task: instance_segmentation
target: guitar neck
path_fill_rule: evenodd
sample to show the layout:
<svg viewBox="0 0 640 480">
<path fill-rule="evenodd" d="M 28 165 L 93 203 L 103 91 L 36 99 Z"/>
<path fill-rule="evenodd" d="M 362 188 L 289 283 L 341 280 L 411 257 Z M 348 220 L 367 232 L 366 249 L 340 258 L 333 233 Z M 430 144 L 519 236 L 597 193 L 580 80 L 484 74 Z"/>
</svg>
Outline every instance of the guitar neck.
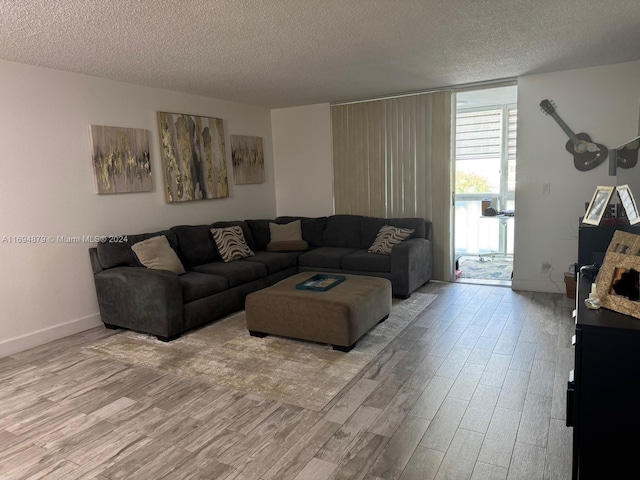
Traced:
<svg viewBox="0 0 640 480">
<path fill-rule="evenodd" d="M 557 114 L 557 113 L 554 112 L 550 114 L 554 120 L 558 123 L 563 130 L 572 141 L 576 146 L 580 141 L 580 140 L 575 134 Z"/>
</svg>

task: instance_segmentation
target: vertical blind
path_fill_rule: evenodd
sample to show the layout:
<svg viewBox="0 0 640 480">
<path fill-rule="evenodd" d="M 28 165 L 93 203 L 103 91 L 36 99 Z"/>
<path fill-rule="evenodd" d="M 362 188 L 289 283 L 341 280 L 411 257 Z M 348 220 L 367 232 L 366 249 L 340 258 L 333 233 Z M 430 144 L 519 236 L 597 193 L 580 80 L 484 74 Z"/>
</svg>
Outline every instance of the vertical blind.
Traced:
<svg viewBox="0 0 640 480">
<path fill-rule="evenodd" d="M 387 218 L 396 217 L 423 217 L 433 222 L 434 254 L 434 279 L 451 280 L 451 238 L 450 234 L 451 206 L 451 91 L 444 91 L 373 101 L 331 106 L 335 213 L 368 215 Z"/>
</svg>

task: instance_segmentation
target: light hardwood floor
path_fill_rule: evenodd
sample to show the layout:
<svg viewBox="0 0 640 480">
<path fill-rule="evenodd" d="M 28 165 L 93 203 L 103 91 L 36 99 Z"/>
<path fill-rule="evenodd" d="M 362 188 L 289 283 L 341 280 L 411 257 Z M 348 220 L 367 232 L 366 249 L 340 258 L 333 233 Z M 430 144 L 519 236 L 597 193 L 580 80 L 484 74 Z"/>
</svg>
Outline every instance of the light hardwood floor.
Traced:
<svg viewBox="0 0 640 480">
<path fill-rule="evenodd" d="M 114 332 L 97 328 L 0 360 L 0 479 L 201 479 L 322 480 L 326 479 L 403 480 L 459 479 L 464 480 L 569 480 L 570 474 L 572 429 L 565 427 L 565 394 L 568 372 L 573 367 L 571 302 L 559 294 L 518 293 L 506 288 L 432 282 L 420 290 L 439 294 L 437 299 L 356 377 L 321 413 L 221 387 L 207 385 L 161 372 L 81 353 L 82 346 Z"/>
</svg>

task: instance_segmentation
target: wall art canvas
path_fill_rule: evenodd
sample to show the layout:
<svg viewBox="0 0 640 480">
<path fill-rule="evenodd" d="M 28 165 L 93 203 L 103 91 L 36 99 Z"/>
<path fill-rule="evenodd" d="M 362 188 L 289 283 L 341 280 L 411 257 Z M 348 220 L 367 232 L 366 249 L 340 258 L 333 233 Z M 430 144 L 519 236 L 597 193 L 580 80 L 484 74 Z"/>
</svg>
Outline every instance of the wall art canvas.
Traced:
<svg viewBox="0 0 640 480">
<path fill-rule="evenodd" d="M 238 135 L 231 135 L 232 155 L 232 161 L 235 184 L 252 184 L 264 182 L 264 155 L 262 139 L 261 137 Z"/>
<path fill-rule="evenodd" d="M 205 199 L 222 198 L 229 196 L 223 123 L 222 119 L 163 112 L 157 112 L 157 116 L 165 185 L 165 195 L 167 203 L 173 203 Z"/>
<path fill-rule="evenodd" d="M 148 131 L 143 129 L 90 125 L 91 149 L 95 193 L 102 194 L 141 192 L 147 192 L 152 190 L 152 181 L 149 148 L 149 140 Z"/>
</svg>

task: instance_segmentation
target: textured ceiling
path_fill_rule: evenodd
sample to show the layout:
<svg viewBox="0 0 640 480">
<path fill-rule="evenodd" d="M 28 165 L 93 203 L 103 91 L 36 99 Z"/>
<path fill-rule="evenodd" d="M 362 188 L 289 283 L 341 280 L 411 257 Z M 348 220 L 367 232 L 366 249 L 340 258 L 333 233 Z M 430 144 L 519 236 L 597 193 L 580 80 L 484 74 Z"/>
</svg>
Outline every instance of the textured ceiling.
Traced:
<svg viewBox="0 0 640 480">
<path fill-rule="evenodd" d="M 267 107 L 278 107 L 357 99 L 554 71 L 640 59 L 640 0 L 216 0 L 0 0 L 0 59 L 19 62 Z"/>
</svg>

